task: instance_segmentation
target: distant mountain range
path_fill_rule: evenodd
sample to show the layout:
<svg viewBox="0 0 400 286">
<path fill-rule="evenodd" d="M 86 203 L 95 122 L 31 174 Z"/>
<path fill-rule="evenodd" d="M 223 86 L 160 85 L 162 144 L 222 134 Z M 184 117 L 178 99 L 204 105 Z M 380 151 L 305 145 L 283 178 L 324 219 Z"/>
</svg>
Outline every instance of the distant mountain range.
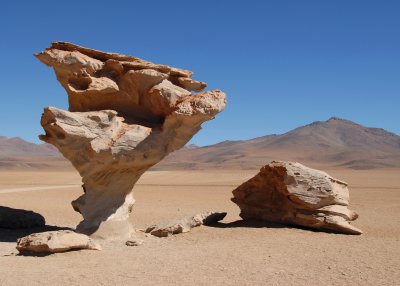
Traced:
<svg viewBox="0 0 400 286">
<path fill-rule="evenodd" d="M 237 141 L 225 141 L 217 144 L 199 148 L 185 148 L 173 153 L 155 167 L 157 169 L 193 169 L 216 168 L 256 169 L 272 160 L 287 160 L 296 161 L 316 167 L 344 167 L 356 169 L 364 169 L 394 167 L 400 167 L 400 136 L 378 128 L 369 128 L 347 120 L 333 117 L 324 122 L 314 122 L 308 125 L 300 127 L 281 135 L 269 135 L 249 140 Z"/>
<path fill-rule="evenodd" d="M 56 148 L 48 144 L 36 144 L 28 142 L 20 138 L 16 137 L 11 138 L 0 136 L 0 169 L 8 169 L 31 168 L 42 168 L 65 167 L 69 167 L 70 165 L 61 155 Z"/>
<path fill-rule="evenodd" d="M 297 161 L 313 167 L 342 167 L 356 169 L 366 169 L 400 167 L 400 136 L 378 128 L 369 128 L 347 120 L 334 117 L 324 122 L 317 121 L 305 126 L 300 127 L 281 135 L 270 135 L 248 140 L 236 141 L 226 141 L 213 145 L 202 147 L 198 147 L 194 145 L 189 145 L 171 154 L 161 162 L 152 168 L 154 170 L 177 169 L 256 169 L 272 160 L 286 160 Z M 35 144 L 27 142 L 19 138 L 12 138 L 0 137 L 0 168 L 19 168 L 23 167 L 38 168 L 56 165 L 70 167 L 69 163 L 60 156 L 58 152 L 53 146 L 46 144 Z"/>
<path fill-rule="evenodd" d="M 34 144 L 17 137 L 9 138 L 0 135 L 0 158 L 10 157 L 11 158 L 29 156 L 41 157 L 42 156 L 59 156 L 57 149 L 51 145 L 47 144 Z"/>
</svg>

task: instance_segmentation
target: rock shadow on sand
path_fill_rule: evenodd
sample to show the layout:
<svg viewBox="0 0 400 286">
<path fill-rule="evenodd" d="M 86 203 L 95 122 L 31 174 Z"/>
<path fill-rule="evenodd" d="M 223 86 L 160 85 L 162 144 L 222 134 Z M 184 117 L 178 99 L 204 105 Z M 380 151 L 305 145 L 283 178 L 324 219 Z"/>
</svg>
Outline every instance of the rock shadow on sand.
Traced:
<svg viewBox="0 0 400 286">
<path fill-rule="evenodd" d="M 0 206 L 0 242 L 14 242 L 18 239 L 25 236 L 35 233 L 56 230 L 61 230 L 70 229 L 70 228 L 47 225 L 45 223 L 45 218 L 40 214 L 35 212 L 22 209 L 18 209 L 2 206 Z"/>
<path fill-rule="evenodd" d="M 284 225 L 273 223 L 257 220 L 238 220 L 231 222 L 227 223 L 219 222 L 205 225 L 209 227 L 222 228 L 287 228 L 289 227 Z"/>
<path fill-rule="evenodd" d="M 247 220 L 237 220 L 229 223 L 217 222 L 215 223 L 204 225 L 208 227 L 221 228 L 264 228 L 279 229 L 283 229 L 302 230 L 317 233 L 323 233 L 347 235 L 346 233 L 338 232 L 333 230 L 321 229 L 310 228 L 303 226 L 287 224 L 287 225 L 258 220 Z"/>
</svg>

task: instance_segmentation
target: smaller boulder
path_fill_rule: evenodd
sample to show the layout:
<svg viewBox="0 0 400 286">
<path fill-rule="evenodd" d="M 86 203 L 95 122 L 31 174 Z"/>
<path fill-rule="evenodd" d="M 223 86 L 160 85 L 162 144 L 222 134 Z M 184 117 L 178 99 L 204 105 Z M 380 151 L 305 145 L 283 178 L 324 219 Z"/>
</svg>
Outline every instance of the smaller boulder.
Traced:
<svg viewBox="0 0 400 286">
<path fill-rule="evenodd" d="M 148 227 L 145 232 L 153 235 L 159 237 L 167 237 L 170 235 L 189 232 L 193 228 L 202 225 L 206 225 L 214 223 L 224 219 L 227 213 L 225 212 L 220 213 L 216 212 L 206 212 L 208 213 L 203 213 L 188 217 L 177 220 L 162 223 Z"/>
<path fill-rule="evenodd" d="M 38 213 L 31 211 L 0 206 L 0 228 L 17 229 L 22 229 L 36 227 L 41 227 L 45 226 L 45 218 Z"/>
<path fill-rule="evenodd" d="M 322 171 L 309 168 L 296 162 L 274 161 L 262 167 L 258 174 L 234 190 L 232 201 L 240 207 L 241 211 L 240 216 L 245 220 L 253 219 L 276 223 L 295 225 L 350 234 L 362 234 L 361 230 L 349 223 L 358 218 L 358 214 L 348 209 L 349 201 L 349 191 L 346 183 L 333 177 Z"/>
<path fill-rule="evenodd" d="M 22 253 L 26 252 L 41 253 L 57 253 L 64 252 L 72 250 L 87 249 L 94 250 L 101 250 L 100 244 L 98 244 L 88 236 L 81 234 L 75 232 L 70 230 L 61 230 L 57 231 L 51 231 L 39 233 L 35 233 L 21 238 L 17 240 L 17 250 Z"/>
</svg>

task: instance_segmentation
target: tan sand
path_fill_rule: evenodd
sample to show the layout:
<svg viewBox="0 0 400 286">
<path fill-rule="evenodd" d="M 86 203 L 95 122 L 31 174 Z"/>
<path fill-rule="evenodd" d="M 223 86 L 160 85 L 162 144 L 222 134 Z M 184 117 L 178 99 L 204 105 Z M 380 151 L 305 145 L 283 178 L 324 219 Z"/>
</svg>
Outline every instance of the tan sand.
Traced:
<svg viewBox="0 0 400 286">
<path fill-rule="evenodd" d="M 167 238 L 149 238 L 142 246 L 108 245 L 101 251 L 77 251 L 43 257 L 17 256 L 15 240 L 22 232 L 0 230 L 0 285 L 248 285 L 398 285 L 400 278 L 400 169 L 383 170 L 327 170 L 330 174 L 346 181 L 350 184 L 351 203 L 350 208 L 358 212 L 360 217 L 354 224 L 365 232 L 360 236 L 340 235 L 287 227 L 260 227 L 263 225 L 232 223 L 239 219 L 239 208 L 230 201 L 233 188 L 253 175 L 258 171 L 164 171 L 147 173 L 135 188 L 136 203 L 134 207 L 133 222 L 138 229 L 154 223 L 210 210 L 227 211 L 228 215 L 218 227 L 198 227 L 189 233 Z M 0 172 L 0 204 L 5 206 L 33 210 L 45 216 L 48 225 L 74 227 L 82 217 L 71 209 L 70 202 L 81 194 L 79 175 L 73 172 L 5 172 Z"/>
</svg>

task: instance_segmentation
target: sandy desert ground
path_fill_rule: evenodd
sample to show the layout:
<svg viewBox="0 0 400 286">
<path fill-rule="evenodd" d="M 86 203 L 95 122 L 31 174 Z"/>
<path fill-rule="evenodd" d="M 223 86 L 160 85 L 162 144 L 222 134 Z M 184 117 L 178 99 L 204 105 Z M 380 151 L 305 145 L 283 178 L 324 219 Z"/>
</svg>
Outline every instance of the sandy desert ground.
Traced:
<svg viewBox="0 0 400 286">
<path fill-rule="evenodd" d="M 400 277 L 400 169 L 374 170 L 326 170 L 331 174 L 350 183 L 351 208 L 359 213 L 360 217 L 354 224 L 365 232 L 362 236 L 341 235 L 288 227 L 273 226 L 259 223 L 243 223 L 239 221 L 239 209 L 230 200 L 231 192 L 237 185 L 253 176 L 258 170 L 214 171 L 155 171 L 146 173 L 135 188 L 136 202 L 131 220 L 139 230 L 151 224 L 209 210 L 228 211 L 228 216 L 219 224 L 213 227 L 201 226 L 188 233 L 166 238 L 149 237 L 142 246 L 130 247 L 120 244 L 105 244 L 103 251 L 77 251 L 41 257 L 19 256 L 15 248 L 15 240 L 20 236 L 37 230 L 20 231 L 0 230 L 0 285 L 311 285 L 399 285 Z M 81 194 L 79 177 L 75 172 L 1 171 L 0 176 L 0 205 L 32 210 L 44 215 L 49 226 L 74 227 L 81 219 L 80 215 L 72 210 L 70 202 Z"/>
</svg>

